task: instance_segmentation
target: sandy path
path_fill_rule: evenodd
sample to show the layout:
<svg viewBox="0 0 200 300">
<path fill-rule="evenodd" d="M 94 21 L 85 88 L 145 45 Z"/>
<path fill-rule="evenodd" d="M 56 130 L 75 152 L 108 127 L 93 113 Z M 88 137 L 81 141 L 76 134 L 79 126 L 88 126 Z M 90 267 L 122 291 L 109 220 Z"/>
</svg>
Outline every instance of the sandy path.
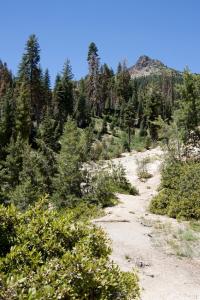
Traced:
<svg viewBox="0 0 200 300">
<path fill-rule="evenodd" d="M 140 196 L 134 196 L 119 194 L 120 204 L 114 207 L 106 209 L 106 215 L 100 219 L 94 221 L 106 230 L 112 242 L 113 251 L 112 258 L 123 270 L 127 271 L 137 267 L 139 273 L 141 288 L 141 300 L 169 300 L 200 299 L 200 265 L 197 261 L 186 259 L 180 259 L 174 256 L 167 255 L 161 248 L 156 248 L 152 242 L 152 228 L 147 226 L 143 221 L 144 219 L 153 220 L 158 219 L 164 222 L 177 222 L 166 217 L 160 217 L 153 215 L 148 212 L 148 206 L 151 199 L 155 193 L 160 182 L 160 167 L 162 160 L 162 151 L 158 148 L 141 153 L 126 154 L 122 157 L 114 160 L 117 164 L 119 162 L 125 167 L 128 179 L 139 189 Z M 148 156 L 153 158 L 148 168 L 153 177 L 145 182 L 138 180 L 136 173 L 137 165 L 136 160 Z"/>
</svg>

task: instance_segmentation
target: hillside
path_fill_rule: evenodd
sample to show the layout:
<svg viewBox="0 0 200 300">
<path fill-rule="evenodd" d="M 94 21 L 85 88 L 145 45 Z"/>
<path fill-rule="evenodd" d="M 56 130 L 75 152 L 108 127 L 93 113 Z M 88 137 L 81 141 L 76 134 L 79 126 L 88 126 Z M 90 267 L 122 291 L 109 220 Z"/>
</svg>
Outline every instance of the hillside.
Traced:
<svg viewBox="0 0 200 300">
<path fill-rule="evenodd" d="M 161 75 L 164 73 L 170 73 L 172 72 L 176 74 L 176 75 L 182 73 L 174 69 L 170 68 L 165 65 L 160 61 L 155 59 L 151 59 L 151 58 L 145 55 L 142 56 L 140 56 L 136 63 L 136 64 L 129 68 L 129 72 L 131 76 L 132 79 L 145 76 L 154 75 Z"/>
<path fill-rule="evenodd" d="M 179 222 L 171 218 L 151 214 L 148 209 L 151 199 L 158 193 L 157 189 L 160 183 L 161 176 L 160 170 L 164 157 L 163 151 L 159 147 L 142 152 L 133 152 L 129 154 L 125 153 L 119 158 L 114 159 L 115 164 L 122 164 L 125 169 L 128 180 L 136 185 L 139 191 L 139 195 L 134 196 L 126 195 L 122 193 L 118 194 L 119 204 L 115 206 L 106 208 L 104 216 L 94 222 L 105 229 L 112 241 L 112 259 L 125 271 L 130 271 L 134 268 L 137 268 L 140 281 L 142 287 L 141 294 L 141 300 L 148 300 L 153 299 L 158 300 L 162 299 L 173 300 L 186 300 L 192 299 L 193 291 L 199 295 L 200 289 L 198 279 L 200 274 L 199 263 L 199 233 L 192 230 L 190 223 Z M 147 180 L 140 180 L 137 174 L 138 162 L 144 160 L 148 161 L 147 168 L 152 176 Z"/>
<path fill-rule="evenodd" d="M 182 73 L 167 67 L 160 61 L 142 55 L 132 68 L 128 69 L 125 63 L 119 62 L 116 73 L 106 63 L 101 64 L 97 46 L 94 42 L 89 43 L 87 59 L 88 72 L 81 80 L 75 80 L 69 60 L 65 61 L 52 86 L 48 70 L 43 70 L 40 63 L 41 49 L 36 35 L 32 34 L 27 40 L 16 76 L 10 71 L 6 62 L 0 62 L 0 252 L 0 300 L 53 299 L 96 300 L 127 300 L 138 299 L 140 292 L 142 300 L 156 299 L 179 300 L 191 299 L 194 290 L 200 293 L 199 276 L 200 238 L 200 155 L 196 149 L 200 149 L 200 75 L 195 75 L 186 70 Z"/>
</svg>

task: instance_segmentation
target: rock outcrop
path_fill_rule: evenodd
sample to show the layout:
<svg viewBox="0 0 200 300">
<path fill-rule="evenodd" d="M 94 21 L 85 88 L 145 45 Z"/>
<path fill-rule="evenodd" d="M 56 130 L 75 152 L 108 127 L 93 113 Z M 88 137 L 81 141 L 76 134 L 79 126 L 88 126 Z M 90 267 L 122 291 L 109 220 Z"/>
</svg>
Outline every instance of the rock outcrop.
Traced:
<svg viewBox="0 0 200 300">
<path fill-rule="evenodd" d="M 179 72 L 171 68 L 169 68 L 160 61 L 158 60 L 152 59 L 149 57 L 145 55 L 141 56 L 140 56 L 135 65 L 129 68 L 129 71 L 132 79 L 139 77 L 147 76 L 152 75 L 160 75 L 164 72 L 170 72 L 179 73 Z"/>
</svg>

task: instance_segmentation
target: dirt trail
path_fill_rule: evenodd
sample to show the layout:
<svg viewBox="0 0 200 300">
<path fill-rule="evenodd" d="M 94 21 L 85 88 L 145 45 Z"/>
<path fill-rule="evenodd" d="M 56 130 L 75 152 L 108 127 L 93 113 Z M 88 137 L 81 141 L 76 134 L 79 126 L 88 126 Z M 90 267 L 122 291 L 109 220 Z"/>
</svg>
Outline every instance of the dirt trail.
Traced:
<svg viewBox="0 0 200 300">
<path fill-rule="evenodd" d="M 119 194 L 120 204 L 114 207 L 106 209 L 106 215 L 100 219 L 93 221 L 105 229 L 111 239 L 113 248 L 112 259 L 120 266 L 122 270 L 129 271 L 133 268 L 137 269 L 139 274 L 141 289 L 141 300 L 175 300 L 200 299 L 200 264 L 197 260 L 181 259 L 168 254 L 160 248 L 155 246 L 152 240 L 153 237 L 152 228 L 145 220 L 151 221 L 156 220 L 160 220 L 160 222 L 171 222 L 176 224 L 176 221 L 166 217 L 159 217 L 148 212 L 148 206 L 151 199 L 156 193 L 160 180 L 160 167 L 162 160 L 162 151 L 158 148 L 140 153 L 125 154 L 120 158 L 113 160 L 117 163 L 121 163 L 124 167 L 127 173 L 127 177 L 139 190 L 139 196 L 134 196 Z M 148 169 L 153 176 L 145 182 L 141 182 L 137 176 L 137 160 L 149 156 L 152 160 L 148 167 Z"/>
</svg>

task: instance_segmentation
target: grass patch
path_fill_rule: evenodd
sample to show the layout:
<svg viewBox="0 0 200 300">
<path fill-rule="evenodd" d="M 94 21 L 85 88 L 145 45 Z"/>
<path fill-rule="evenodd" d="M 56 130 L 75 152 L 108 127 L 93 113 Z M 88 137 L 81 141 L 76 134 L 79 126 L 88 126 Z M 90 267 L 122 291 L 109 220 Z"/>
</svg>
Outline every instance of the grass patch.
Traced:
<svg viewBox="0 0 200 300">
<path fill-rule="evenodd" d="M 163 223 L 159 221 L 152 222 L 153 228 L 153 241 L 156 246 L 161 248 L 169 254 L 175 255 L 179 257 L 198 258 L 200 257 L 200 236 L 198 233 L 191 229 L 190 224 L 178 224 L 175 226 L 170 223 Z"/>
<path fill-rule="evenodd" d="M 184 231 L 185 230 L 180 229 L 178 233 L 179 234 L 179 238 L 180 240 L 190 242 L 190 241 L 193 242 L 197 240 L 198 240 L 198 239 L 194 232 L 193 231 L 188 229 Z"/>
<path fill-rule="evenodd" d="M 190 223 L 190 227 L 193 231 L 198 232 L 200 232 L 200 222 L 191 221 Z"/>
</svg>

